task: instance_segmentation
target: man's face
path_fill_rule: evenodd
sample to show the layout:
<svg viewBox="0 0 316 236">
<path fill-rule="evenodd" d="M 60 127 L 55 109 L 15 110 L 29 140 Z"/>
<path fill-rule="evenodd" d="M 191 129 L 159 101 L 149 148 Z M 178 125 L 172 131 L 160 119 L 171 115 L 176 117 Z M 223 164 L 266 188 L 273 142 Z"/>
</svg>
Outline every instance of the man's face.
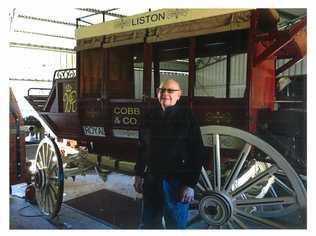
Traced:
<svg viewBox="0 0 316 236">
<path fill-rule="evenodd" d="M 161 84 L 157 90 L 157 96 L 163 110 L 167 107 L 169 107 L 175 105 L 176 103 L 180 98 L 181 94 L 181 90 L 177 82 L 173 80 L 167 80 Z"/>
</svg>

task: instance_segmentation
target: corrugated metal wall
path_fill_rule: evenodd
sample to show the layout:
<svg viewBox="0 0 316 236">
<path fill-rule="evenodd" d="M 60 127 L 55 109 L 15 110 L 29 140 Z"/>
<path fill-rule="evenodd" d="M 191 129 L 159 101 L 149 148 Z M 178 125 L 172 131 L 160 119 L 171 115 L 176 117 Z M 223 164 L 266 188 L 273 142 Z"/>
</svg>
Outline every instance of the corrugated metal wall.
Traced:
<svg viewBox="0 0 316 236">
<path fill-rule="evenodd" d="M 227 62 L 227 57 L 223 57 L 215 62 L 209 66 L 197 71 L 196 85 L 195 90 L 195 96 L 211 96 L 221 98 L 226 97 L 226 84 Z M 246 81 L 246 76 L 247 54 L 239 54 L 237 55 L 231 56 L 230 68 L 231 82 L 230 97 L 242 97 L 244 93 Z"/>
<path fill-rule="evenodd" d="M 234 98 L 239 97 L 243 97 L 246 86 L 247 68 L 247 54 L 240 54 L 232 56 L 231 57 L 231 84 L 230 97 Z"/>
<path fill-rule="evenodd" d="M 207 67 L 197 71 L 197 81 L 195 89 L 195 96 L 212 96 L 220 98 L 226 96 L 226 76 L 227 64 L 226 60 L 218 60 L 218 62 Z M 230 97 L 234 98 L 239 97 L 243 97 L 246 86 L 247 66 L 247 54 L 239 54 L 231 56 L 230 67 L 231 65 L 231 80 Z M 303 59 L 278 76 L 278 77 L 283 76 L 302 75 L 307 74 L 307 61 L 305 56 Z M 289 60 L 277 60 L 276 65 L 276 69 L 284 64 Z"/>
<path fill-rule="evenodd" d="M 9 74 L 9 78 L 28 79 L 43 79 L 48 80 L 53 78 L 54 71 L 60 69 L 72 68 L 76 67 L 76 53 L 61 52 L 53 51 L 39 50 L 20 48 L 10 48 L 9 67 L 10 65 Z"/>
<path fill-rule="evenodd" d="M 199 63 L 197 63 L 196 81 L 195 92 L 195 96 L 206 96 L 221 97 L 225 97 L 226 85 L 226 70 L 227 66 L 226 61 L 226 57 L 222 57 L 218 58 L 214 58 L 202 59 L 203 61 L 209 61 L 204 63 L 211 64 L 199 70 Z M 197 61 L 201 60 L 199 58 Z"/>
<path fill-rule="evenodd" d="M 278 77 L 285 76 L 302 75 L 306 75 L 307 73 L 307 60 L 306 55 L 303 59 L 295 64 L 287 70 L 279 75 L 278 76 Z M 281 60 L 277 60 L 276 67 L 278 68 L 283 65 L 289 61 L 288 59 L 283 59 Z"/>
<path fill-rule="evenodd" d="M 160 80 L 163 81 L 169 79 L 173 79 L 177 81 L 182 89 L 183 93 L 182 96 L 187 96 L 188 92 L 188 73 L 170 72 L 161 72 L 160 75 Z M 134 70 L 135 88 L 135 99 L 141 99 L 143 94 L 143 70 L 137 69 Z M 151 92 L 151 97 L 155 97 L 154 86 L 154 75 L 152 72 L 152 80 L 151 85 L 152 83 Z"/>
<path fill-rule="evenodd" d="M 203 62 L 210 65 L 199 69 L 199 64 L 197 67 L 196 81 L 195 92 L 195 96 L 211 96 L 219 98 L 223 98 L 226 97 L 226 82 L 227 64 L 226 57 L 217 58 L 211 58 L 211 60 L 203 58 Z M 231 55 L 230 67 L 231 65 L 231 80 L 230 97 L 233 98 L 243 97 L 246 86 L 247 66 L 247 54 Z M 174 79 L 178 81 L 183 91 L 183 95 L 187 97 L 188 83 L 188 73 L 161 72 L 160 76 L 162 81 L 168 79 Z M 306 57 L 278 76 L 301 75 L 307 73 Z M 134 74 L 135 76 L 135 98 L 140 99 L 142 96 L 143 86 L 142 82 L 143 70 L 135 70 Z M 289 60 L 277 60 L 276 64 L 278 68 L 284 64 Z M 152 89 L 151 96 L 154 96 L 153 79 L 153 73 L 152 75 Z"/>
</svg>

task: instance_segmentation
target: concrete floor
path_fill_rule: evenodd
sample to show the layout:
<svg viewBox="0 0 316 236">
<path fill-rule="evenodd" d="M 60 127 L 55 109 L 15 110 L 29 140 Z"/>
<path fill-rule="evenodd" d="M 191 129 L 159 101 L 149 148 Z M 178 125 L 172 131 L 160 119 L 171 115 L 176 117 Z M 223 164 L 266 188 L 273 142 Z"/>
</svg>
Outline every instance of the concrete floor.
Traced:
<svg viewBox="0 0 316 236">
<path fill-rule="evenodd" d="M 70 207 L 69 205 L 62 204 L 61 210 L 56 221 L 51 221 L 47 218 L 42 216 L 37 207 L 25 201 L 24 196 L 24 192 L 26 187 L 26 183 L 12 186 L 12 194 L 10 197 L 10 229 L 54 229 L 58 228 L 85 229 L 107 229 L 116 227 L 107 222 L 97 219 L 92 216 Z M 133 177 L 116 173 L 109 174 L 106 184 L 96 173 L 93 169 L 85 176 L 77 176 L 74 182 L 71 178 L 65 179 L 64 186 L 64 191 L 63 202 L 91 193 L 95 192 L 102 189 L 106 189 L 129 197 L 134 199 L 141 196 L 134 191 L 133 184 Z M 32 217 L 33 214 L 39 217 Z"/>
<path fill-rule="evenodd" d="M 61 209 L 57 217 L 53 220 L 42 215 L 42 213 L 38 210 L 37 206 L 32 205 L 21 198 L 13 196 L 10 196 L 10 229 L 112 229 L 116 227 L 106 222 L 95 218 L 82 212 L 68 206 L 62 203 Z"/>
<path fill-rule="evenodd" d="M 105 189 L 127 196 L 134 199 L 141 198 L 141 195 L 135 192 L 133 185 L 133 181 L 134 181 L 133 177 L 113 172 L 109 174 L 106 183 L 92 170 L 85 176 L 76 176 L 75 182 L 70 178 L 66 179 L 64 183 L 64 194 L 63 199 L 65 201 L 103 189 Z"/>
</svg>

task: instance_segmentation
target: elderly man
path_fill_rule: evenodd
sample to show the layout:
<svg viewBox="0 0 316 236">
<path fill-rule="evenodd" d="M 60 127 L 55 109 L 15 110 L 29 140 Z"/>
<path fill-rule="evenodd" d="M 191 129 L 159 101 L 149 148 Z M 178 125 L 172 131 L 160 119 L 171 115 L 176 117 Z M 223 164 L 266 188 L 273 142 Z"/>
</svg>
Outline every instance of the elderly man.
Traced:
<svg viewBox="0 0 316 236">
<path fill-rule="evenodd" d="M 162 221 L 162 217 L 164 217 L 166 228 L 173 229 L 182 229 L 186 228 L 188 215 L 189 203 L 194 199 L 194 187 L 198 180 L 204 158 L 204 150 L 199 126 L 190 109 L 177 103 L 181 96 L 181 89 L 176 80 L 167 80 L 162 82 L 157 90 L 158 101 L 161 105 L 153 108 L 146 114 L 140 130 L 140 154 L 135 167 L 135 173 L 136 173 L 134 186 L 136 191 L 143 194 L 143 227 L 147 229 L 159 229 L 163 228 Z"/>
</svg>

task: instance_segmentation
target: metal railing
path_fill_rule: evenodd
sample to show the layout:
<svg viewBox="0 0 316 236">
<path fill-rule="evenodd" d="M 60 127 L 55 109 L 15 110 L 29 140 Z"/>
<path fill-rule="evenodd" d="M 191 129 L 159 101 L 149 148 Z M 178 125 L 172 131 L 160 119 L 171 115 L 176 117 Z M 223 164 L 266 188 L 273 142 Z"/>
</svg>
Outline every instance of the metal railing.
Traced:
<svg viewBox="0 0 316 236">
<path fill-rule="evenodd" d="M 79 23 L 83 23 L 87 25 L 92 25 L 96 23 L 92 23 L 86 20 L 83 19 L 87 18 L 90 18 L 94 16 L 101 15 L 102 15 L 102 22 L 105 22 L 105 15 L 119 18 L 127 16 L 116 13 L 110 11 L 116 10 L 119 8 L 115 8 L 106 10 L 101 10 L 90 8 L 77 8 L 75 9 L 84 11 L 91 12 L 93 13 L 82 17 L 76 18 L 76 28 L 80 27 L 78 26 L 82 26 L 84 25 L 79 25 Z"/>
<path fill-rule="evenodd" d="M 29 88 L 27 92 L 27 96 L 48 96 L 49 94 L 50 93 L 45 94 L 41 93 L 42 94 L 38 94 L 34 95 L 36 94 L 31 94 L 31 91 L 49 91 L 52 89 L 50 88 L 40 88 L 36 87 L 38 88 L 32 87 L 34 88 Z"/>
</svg>

